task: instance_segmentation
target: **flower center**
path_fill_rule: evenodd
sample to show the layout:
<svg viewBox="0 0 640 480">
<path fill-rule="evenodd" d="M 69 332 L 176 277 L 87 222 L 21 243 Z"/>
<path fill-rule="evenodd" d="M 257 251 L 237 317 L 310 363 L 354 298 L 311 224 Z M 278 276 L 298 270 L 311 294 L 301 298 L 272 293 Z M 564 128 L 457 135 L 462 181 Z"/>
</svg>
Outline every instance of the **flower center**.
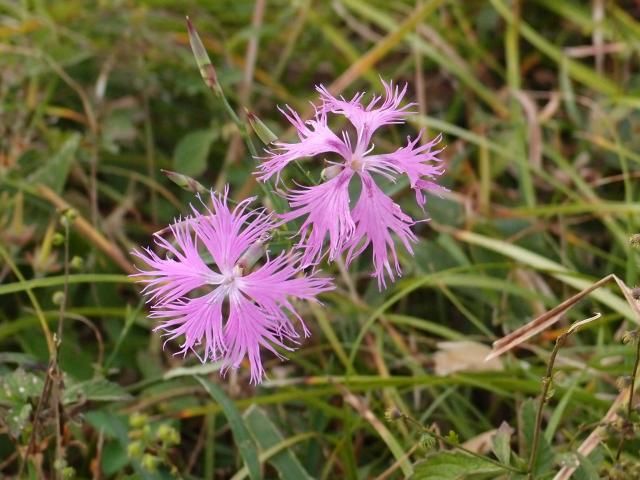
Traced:
<svg viewBox="0 0 640 480">
<path fill-rule="evenodd" d="M 224 278 L 223 285 L 227 285 L 227 286 L 232 284 L 235 283 L 236 279 L 243 276 L 244 272 L 244 270 L 240 265 L 236 265 L 231 272 L 225 275 Z"/>
<path fill-rule="evenodd" d="M 352 157 L 350 163 L 349 161 L 349 166 L 352 170 L 356 172 L 364 170 L 364 159 L 360 156 L 356 155 Z"/>
</svg>

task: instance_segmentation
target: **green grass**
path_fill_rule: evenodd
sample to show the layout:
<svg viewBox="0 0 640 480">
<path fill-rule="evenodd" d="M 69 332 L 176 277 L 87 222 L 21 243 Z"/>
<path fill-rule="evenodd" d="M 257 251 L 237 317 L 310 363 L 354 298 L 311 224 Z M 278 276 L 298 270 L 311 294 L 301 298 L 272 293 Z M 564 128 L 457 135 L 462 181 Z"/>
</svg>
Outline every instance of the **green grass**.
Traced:
<svg viewBox="0 0 640 480">
<path fill-rule="evenodd" d="M 575 478 L 636 478 L 639 466 L 636 412 L 607 431 L 600 445 L 584 458 L 575 452 L 613 406 L 627 409 L 616 384 L 633 370 L 635 348 L 622 342 L 623 332 L 637 328 L 638 315 L 619 290 L 605 285 L 567 311 L 556 325 L 500 359 L 501 370 L 435 374 L 445 341 L 471 341 L 488 345 L 611 273 L 633 288 L 639 281 L 638 254 L 628 239 L 640 230 L 638 172 L 640 14 L 631 2 L 406 0 L 268 1 L 262 15 L 255 1 L 35 2 L 0 1 L 0 478 L 35 478 L 92 478 L 198 479 L 249 478 L 527 478 L 510 470 L 525 471 L 532 446 L 541 381 L 555 340 L 569 324 L 602 313 L 603 317 L 572 334 L 556 359 L 552 395 L 544 407 L 534 478 L 552 478 L 566 463 L 580 462 Z M 248 367 L 221 377 L 218 364 L 201 366 L 195 357 L 172 356 L 178 347 L 155 334 L 138 286 L 127 275 L 135 271 L 129 251 L 152 243 L 151 234 L 186 212 L 193 196 L 170 182 L 159 169 L 189 174 L 208 189 L 229 183 L 234 201 L 256 194 L 264 205 L 285 209 L 281 198 L 254 182 L 255 164 L 227 107 L 203 82 L 190 49 L 184 15 L 195 23 L 232 109 L 242 118 L 244 105 L 277 134 L 293 141 L 295 136 L 275 107 L 287 104 L 308 114 L 319 82 L 348 97 L 361 90 L 380 94 L 380 78 L 409 83 L 408 99 L 419 102 L 407 125 L 395 126 L 375 140 L 380 149 L 392 150 L 423 127 L 430 137 L 443 132 L 446 195 L 429 198 L 422 214 L 406 181 L 389 186 L 388 191 L 414 218 L 431 218 L 413 227 L 419 238 L 413 257 L 399 247 L 404 276 L 379 292 L 367 252 L 345 271 L 334 264 L 321 266 L 336 278 L 337 290 L 322 296 L 323 305 L 299 305 L 312 334 L 284 363 L 264 353 L 269 378 L 259 387 L 249 385 Z M 285 182 L 318 180 L 322 165 L 318 158 L 287 170 Z M 71 206 L 78 215 L 69 230 L 67 257 L 61 219 Z M 68 303 L 61 315 L 58 301 L 66 288 Z M 58 355 L 54 347 L 62 317 L 62 341 Z M 597 60 L 599 37 L 607 51 Z M 279 249 L 289 243 L 287 235 L 277 239 Z M 620 445 L 620 428 L 631 432 Z M 482 357 L 466 359 L 482 368 Z"/>
</svg>

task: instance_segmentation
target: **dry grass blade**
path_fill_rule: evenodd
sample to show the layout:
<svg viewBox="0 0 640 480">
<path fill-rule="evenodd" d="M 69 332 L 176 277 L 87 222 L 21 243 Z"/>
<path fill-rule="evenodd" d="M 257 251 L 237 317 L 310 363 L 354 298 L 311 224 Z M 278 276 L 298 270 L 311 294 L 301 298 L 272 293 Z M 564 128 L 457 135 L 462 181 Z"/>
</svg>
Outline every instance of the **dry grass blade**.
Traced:
<svg viewBox="0 0 640 480">
<path fill-rule="evenodd" d="M 634 312 L 640 317 L 640 310 L 632 296 L 628 287 L 614 274 L 610 274 L 566 300 L 547 312 L 521 327 L 493 343 L 493 350 L 486 358 L 486 362 L 511 350 L 556 323 L 565 312 L 593 291 L 614 280 L 622 291 L 626 300 Z"/>
</svg>

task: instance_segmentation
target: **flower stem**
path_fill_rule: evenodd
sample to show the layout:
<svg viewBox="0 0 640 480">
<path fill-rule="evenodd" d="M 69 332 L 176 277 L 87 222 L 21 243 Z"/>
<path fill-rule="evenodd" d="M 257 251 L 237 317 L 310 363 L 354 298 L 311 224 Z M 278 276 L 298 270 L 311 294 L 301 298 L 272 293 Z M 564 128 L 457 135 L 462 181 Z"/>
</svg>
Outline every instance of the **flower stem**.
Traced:
<svg viewBox="0 0 640 480">
<path fill-rule="evenodd" d="M 530 455 L 527 470 L 527 479 L 532 480 L 534 477 L 534 468 L 537 457 L 539 443 L 541 430 L 542 419 L 544 408 L 548 398 L 548 394 L 552 381 L 552 377 L 553 369 L 557 355 L 560 349 L 565 343 L 570 332 L 567 332 L 557 337 L 556 341 L 547 365 L 546 373 L 542 380 L 543 387 L 536 415 L 534 432 Z"/>
</svg>

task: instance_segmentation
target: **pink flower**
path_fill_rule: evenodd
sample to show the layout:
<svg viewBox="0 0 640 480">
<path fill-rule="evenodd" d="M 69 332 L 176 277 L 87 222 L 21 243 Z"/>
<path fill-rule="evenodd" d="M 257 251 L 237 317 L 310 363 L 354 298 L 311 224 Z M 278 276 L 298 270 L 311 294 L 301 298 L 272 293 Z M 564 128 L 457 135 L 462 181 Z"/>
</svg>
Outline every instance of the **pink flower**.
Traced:
<svg viewBox="0 0 640 480">
<path fill-rule="evenodd" d="M 255 198 L 244 200 L 231 210 L 227 205 L 228 188 L 223 195 L 211 194 L 212 208 L 207 208 L 204 214 L 192 207 L 193 216 L 174 222 L 170 227 L 170 240 L 156 233 L 155 242 L 165 252 L 162 257 L 149 248 L 132 252 L 147 265 L 137 275 L 146 285 L 143 291 L 151 305 L 151 318 L 161 319 L 155 330 L 163 330 L 170 341 L 181 336 L 184 340 L 179 353 L 185 354 L 198 348 L 203 350 L 201 360 L 222 361 L 223 371 L 230 367 L 238 368 L 245 357 L 249 359 L 252 383 L 259 383 L 264 375 L 260 351 L 262 346 L 282 359 L 275 347 L 293 350 L 286 342 L 296 343 L 299 337 L 290 316 L 300 321 L 305 337 L 310 334 L 290 298 L 313 300 L 320 293 L 334 288 L 329 279 L 303 273 L 298 258 L 284 252 L 274 258 L 267 257 L 262 265 L 251 269 L 258 257 L 256 253 L 269 238 L 276 225 L 274 218 L 263 210 L 249 210 L 248 206 Z M 212 262 L 205 261 L 206 256 L 211 256 Z"/>
<path fill-rule="evenodd" d="M 403 212 L 398 205 L 379 188 L 373 175 L 395 181 L 399 175 L 406 175 L 415 194 L 418 205 L 423 207 L 426 201 L 424 193 L 428 191 L 437 192 L 445 190 L 434 181 L 445 172 L 437 155 L 443 150 L 434 148 L 441 140 L 441 135 L 423 145 L 418 144 L 423 132 L 394 152 L 372 154 L 375 146 L 371 143 L 374 133 L 382 126 L 403 123 L 413 104 L 400 105 L 407 90 L 383 81 L 385 96 L 376 96 L 367 104 L 362 103 L 364 93 L 358 93 L 350 100 L 333 97 L 324 86 L 317 87 L 322 105 L 315 107 L 314 118 L 305 122 L 290 107 L 284 114 L 297 131 L 300 141 L 296 143 L 277 142 L 259 167 L 258 177 L 264 182 L 275 175 L 278 180 L 282 170 L 292 161 L 324 154 L 336 154 L 341 160 L 326 170 L 332 173 L 327 181 L 317 186 L 303 187 L 289 192 L 287 196 L 291 211 L 280 216 L 287 222 L 306 215 L 299 232 L 301 238 L 297 246 L 303 249 L 302 263 L 315 264 L 322 258 L 324 241 L 329 238 L 328 258 L 330 262 L 346 250 L 348 264 L 371 244 L 373 254 L 374 274 L 378 281 L 379 288 L 386 286 L 385 275 L 393 281 L 401 272 L 391 232 L 395 233 L 408 251 L 412 253 L 411 244 L 417 240 L 410 228 L 415 221 Z M 337 136 L 328 126 L 328 114 L 342 115 L 348 119 L 355 131 L 355 140 L 344 130 Z M 353 210 L 350 205 L 349 187 L 354 176 L 360 180 L 360 195 Z"/>
</svg>

